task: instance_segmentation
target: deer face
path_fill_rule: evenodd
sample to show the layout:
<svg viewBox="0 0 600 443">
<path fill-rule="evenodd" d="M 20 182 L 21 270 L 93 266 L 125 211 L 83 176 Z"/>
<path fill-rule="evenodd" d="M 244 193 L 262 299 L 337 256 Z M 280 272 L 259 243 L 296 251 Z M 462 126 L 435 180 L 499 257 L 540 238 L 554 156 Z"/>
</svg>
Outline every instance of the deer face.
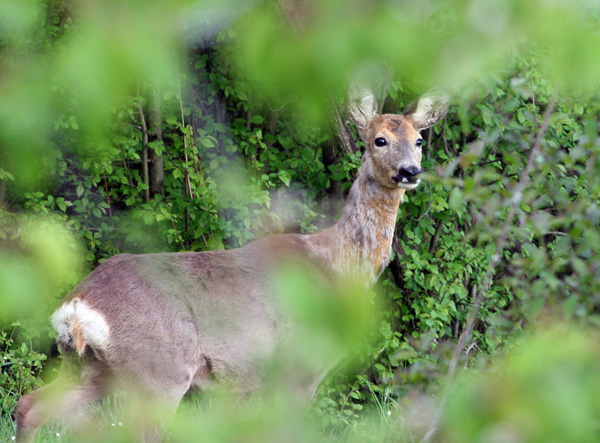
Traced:
<svg viewBox="0 0 600 443">
<path fill-rule="evenodd" d="M 376 115 L 375 110 L 375 97 L 368 88 L 352 88 L 350 96 L 353 103 L 349 108 L 349 113 L 358 127 L 372 161 L 372 172 L 376 180 L 383 186 L 390 188 L 414 189 L 419 183 L 418 174 L 422 172 L 421 163 L 422 155 L 421 148 L 423 140 L 420 132 L 425 129 L 431 127 L 445 116 L 448 106 L 448 97 L 444 95 L 440 96 L 423 96 L 407 111 L 401 115 L 392 114 Z"/>
<path fill-rule="evenodd" d="M 411 118 L 403 115 L 387 114 L 375 116 L 369 125 L 366 138 L 367 148 L 373 161 L 373 172 L 375 177 L 380 184 L 387 187 L 398 187 L 406 189 L 414 189 L 419 183 L 418 173 L 422 172 L 421 164 L 422 154 L 421 146 L 423 140 L 417 127 Z"/>
</svg>

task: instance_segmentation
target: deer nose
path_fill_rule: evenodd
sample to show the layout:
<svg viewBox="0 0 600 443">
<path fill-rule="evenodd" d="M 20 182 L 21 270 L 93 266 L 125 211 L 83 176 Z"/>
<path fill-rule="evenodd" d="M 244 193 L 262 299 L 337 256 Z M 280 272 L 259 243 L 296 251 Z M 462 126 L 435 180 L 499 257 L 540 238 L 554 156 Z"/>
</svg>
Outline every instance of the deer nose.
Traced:
<svg viewBox="0 0 600 443">
<path fill-rule="evenodd" d="M 414 166 L 410 166 L 408 167 L 403 167 L 399 169 L 398 174 L 391 178 L 397 183 L 410 183 L 412 184 L 417 183 L 417 175 L 422 172 L 421 168 Z"/>
<path fill-rule="evenodd" d="M 409 177 L 413 177 L 417 175 L 422 172 L 422 169 L 417 167 L 411 166 L 412 167 L 404 168 L 400 168 L 399 173 L 402 175 Z"/>
</svg>

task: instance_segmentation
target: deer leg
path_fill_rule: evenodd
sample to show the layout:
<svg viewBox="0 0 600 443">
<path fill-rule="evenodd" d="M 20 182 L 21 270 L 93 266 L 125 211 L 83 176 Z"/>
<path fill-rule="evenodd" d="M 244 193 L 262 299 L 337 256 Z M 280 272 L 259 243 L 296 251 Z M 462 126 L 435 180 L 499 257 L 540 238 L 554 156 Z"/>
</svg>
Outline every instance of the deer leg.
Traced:
<svg viewBox="0 0 600 443">
<path fill-rule="evenodd" d="M 20 399 L 17 408 L 17 427 L 16 438 L 17 442 L 32 442 L 39 427 L 52 418 L 56 418 L 92 401 L 104 397 L 108 394 L 107 389 L 107 382 L 104 372 L 90 371 L 76 384 L 68 384 L 68 378 L 61 376 L 55 381 L 46 386 L 34 391 Z M 65 372 L 63 368 L 61 374 Z"/>
<path fill-rule="evenodd" d="M 188 387 L 183 385 L 177 391 L 170 386 L 171 390 L 167 393 L 166 390 L 160 391 L 155 384 L 154 389 L 146 389 L 140 388 L 127 390 L 126 414 L 134 432 L 133 439 L 140 442 L 162 442 L 176 412 L 179 404 Z"/>
<path fill-rule="evenodd" d="M 19 401 L 17 409 L 17 431 L 16 438 L 17 442 L 32 442 L 39 427 L 49 420 L 88 403 L 94 400 L 104 397 L 106 393 L 93 383 L 71 387 L 65 392 L 59 394 L 53 390 L 53 386 L 49 385 L 33 392 L 25 396 Z"/>
</svg>

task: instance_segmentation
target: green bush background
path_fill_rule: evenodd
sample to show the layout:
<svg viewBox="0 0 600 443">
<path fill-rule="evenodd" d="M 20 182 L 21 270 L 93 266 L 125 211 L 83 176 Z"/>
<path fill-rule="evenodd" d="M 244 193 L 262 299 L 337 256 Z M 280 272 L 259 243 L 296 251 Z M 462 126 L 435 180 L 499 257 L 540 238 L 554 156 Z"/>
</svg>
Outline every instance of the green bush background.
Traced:
<svg viewBox="0 0 600 443">
<path fill-rule="evenodd" d="M 476 372 L 515 347 L 527 327 L 560 319 L 597 326 L 600 288 L 600 198 L 597 83 L 600 48 L 595 30 L 599 11 L 586 3 L 565 10 L 550 2 L 494 1 L 499 17 L 488 17 L 478 1 L 428 3 L 424 6 L 353 2 L 343 8 L 337 1 L 297 22 L 283 20 L 274 1 L 244 6 L 237 16 L 225 5 L 212 17 L 209 3 L 178 1 L 166 6 L 160 2 L 90 2 L 85 6 L 40 1 L 4 2 L 0 10 L 6 19 L 0 23 L 1 115 L 0 144 L 0 409 L 9 422 L 19 397 L 41 383 L 46 356 L 57 357 L 47 319 L 60 298 L 90 270 L 109 257 L 121 252 L 196 251 L 237 247 L 266 234 L 285 232 L 311 233 L 333 223 L 360 164 L 362 145 L 354 152 L 345 151 L 335 136 L 332 103 L 340 103 L 347 81 L 362 77 L 374 84 L 384 112 L 402 112 L 425 88 L 441 84 L 451 92 L 451 106 L 446 119 L 425 134 L 424 161 L 428 180 L 407 196 L 399 211 L 393 262 L 378 283 L 386 304 L 370 341 L 359 350 L 357 371 L 334 373 L 324 382 L 314 403 L 326 438 L 343 438 L 368 410 L 401 415 L 405 400 L 418 393 L 440 397 L 453 350 L 484 280 L 537 135 L 543 135 L 528 184 L 508 226 L 507 239 L 477 317 L 464 362 Z M 148 195 L 143 173 L 144 125 L 149 129 L 148 149 L 163 158 L 163 192 Z M 153 103 L 159 102 L 161 138 L 153 138 L 149 120 Z M 394 429 L 383 439 L 410 438 L 412 431 Z M 547 131 L 541 132 L 549 108 Z"/>
</svg>

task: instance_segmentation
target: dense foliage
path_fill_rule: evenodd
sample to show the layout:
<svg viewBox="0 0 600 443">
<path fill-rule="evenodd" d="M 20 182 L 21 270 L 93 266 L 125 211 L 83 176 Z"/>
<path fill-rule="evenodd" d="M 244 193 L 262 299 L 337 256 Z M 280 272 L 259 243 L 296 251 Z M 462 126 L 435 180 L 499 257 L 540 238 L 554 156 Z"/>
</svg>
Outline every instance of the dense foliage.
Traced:
<svg viewBox="0 0 600 443">
<path fill-rule="evenodd" d="M 53 79 L 57 112 L 43 131 L 43 148 L 25 168 L 7 151 L 18 134 L 2 131 L 0 158 L 0 290 L 4 291 L 0 333 L 0 408 L 6 418 L 13 412 L 17 398 L 39 383 L 45 355 L 56 356 L 46 319 L 58 301 L 85 273 L 112 255 L 123 252 L 194 251 L 239 247 L 258 237 L 277 232 L 314 232 L 334 221 L 360 164 L 362 144 L 356 139 L 356 151 L 344 150 L 332 124 L 309 121 L 293 104 L 257 94 L 253 77 L 237 51 L 248 50 L 236 33 L 244 30 L 232 25 L 186 48 L 185 67 L 176 73 L 176 81 L 156 86 L 155 79 L 137 78 L 110 108 L 106 127 L 90 126 L 90 119 L 103 113 L 82 114 L 91 97 L 66 85 L 65 77 Z M 538 53 L 525 49 L 512 52 L 502 68 L 454 93 L 446 120 L 425 134 L 424 163 L 428 178 L 417 190 L 407 194 L 399 212 L 393 261 L 379 282 L 384 308 L 370 339 L 357 353 L 359 362 L 356 371 L 335 371 L 321 387 L 316 403 L 326 437 L 343 437 L 365 410 L 377 410 L 383 417 L 409 406 L 406 400 L 423 393 L 439 395 L 457 341 L 463 332 L 478 293 L 483 298 L 464 356 L 466 364 L 486 362 L 512 348 L 527 325 L 558 317 L 596 325 L 600 288 L 600 204 L 598 101 L 586 92 L 565 94 L 541 67 Z M 7 66 L 25 55 L 13 48 L 33 47 L 47 60 L 69 50 L 69 39 L 77 29 L 59 1 L 49 13 L 45 26 L 35 34 L 0 34 Z M 385 112 L 401 112 L 418 95 L 411 78 L 394 76 L 373 79 L 382 92 L 379 98 Z M 161 157 L 164 178 L 157 192 L 150 192 L 153 171 L 147 171 L 148 154 Z M 522 196 L 514 192 L 529 161 L 533 168 Z M 494 271 L 489 287 L 484 280 L 492 262 Z M 13 119 L 3 106 L 0 113 L 9 123 Z M 47 180 L 34 177 L 43 169 Z M 505 239 L 495 261 L 500 237 Z"/>
</svg>

